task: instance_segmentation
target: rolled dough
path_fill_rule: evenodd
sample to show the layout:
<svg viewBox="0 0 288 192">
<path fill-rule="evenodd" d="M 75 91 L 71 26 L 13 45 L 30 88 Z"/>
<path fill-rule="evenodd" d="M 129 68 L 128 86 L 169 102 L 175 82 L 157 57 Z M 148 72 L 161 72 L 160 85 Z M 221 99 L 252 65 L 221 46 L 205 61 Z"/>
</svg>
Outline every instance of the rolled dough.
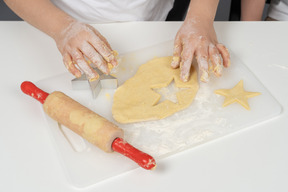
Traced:
<svg viewBox="0 0 288 192">
<path fill-rule="evenodd" d="M 128 123 L 152 120 L 162 119 L 171 115 L 189 106 L 192 102 L 199 88 L 196 71 L 192 65 L 191 70 L 191 75 L 189 81 L 184 83 L 180 79 L 180 69 L 173 69 L 170 65 L 173 57 L 162 57 L 160 58 L 155 58 L 140 66 L 136 74 L 117 89 L 114 95 L 112 110 L 112 113 L 115 120 L 121 123 Z M 153 90 L 154 89 L 166 87 L 174 80 L 176 87 L 181 88 L 185 88 L 176 93 L 178 102 L 174 103 L 168 100 L 158 103 L 161 95 Z"/>
<path fill-rule="evenodd" d="M 218 94 L 224 96 L 225 98 L 224 102 L 222 106 L 225 107 L 233 103 L 238 103 L 244 107 L 245 109 L 250 110 L 250 107 L 248 101 L 249 98 L 257 96 L 261 94 L 262 93 L 256 92 L 249 92 L 244 90 L 243 84 L 243 80 L 240 80 L 236 86 L 231 89 L 219 89 L 214 91 L 215 94 Z"/>
</svg>

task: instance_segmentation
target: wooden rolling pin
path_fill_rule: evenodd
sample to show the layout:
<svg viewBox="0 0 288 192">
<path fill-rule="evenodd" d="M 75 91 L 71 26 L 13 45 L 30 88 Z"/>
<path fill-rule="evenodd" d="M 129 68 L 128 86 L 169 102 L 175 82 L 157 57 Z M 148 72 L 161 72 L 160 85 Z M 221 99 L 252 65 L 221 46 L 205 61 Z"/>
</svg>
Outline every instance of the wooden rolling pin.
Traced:
<svg viewBox="0 0 288 192">
<path fill-rule="evenodd" d="M 128 143 L 122 139 L 123 135 L 123 130 L 106 119 L 87 108 L 82 105 L 66 95 L 62 92 L 56 91 L 50 94 L 47 93 L 37 87 L 31 82 L 26 81 L 21 84 L 21 90 L 26 94 L 34 98 L 42 103 L 44 110 L 51 118 L 64 125 L 91 143 L 95 145 L 101 149 L 106 152 L 111 152 L 115 151 L 133 160 L 139 165 L 145 169 L 150 170 L 154 169 L 156 167 L 156 163 L 153 157 L 135 148 Z"/>
</svg>

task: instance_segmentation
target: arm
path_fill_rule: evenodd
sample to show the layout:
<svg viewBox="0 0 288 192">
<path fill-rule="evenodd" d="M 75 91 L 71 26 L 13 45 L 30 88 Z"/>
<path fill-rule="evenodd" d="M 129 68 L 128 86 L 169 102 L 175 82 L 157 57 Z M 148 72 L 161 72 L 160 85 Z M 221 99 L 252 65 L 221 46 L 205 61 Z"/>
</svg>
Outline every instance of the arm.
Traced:
<svg viewBox="0 0 288 192">
<path fill-rule="evenodd" d="M 216 12 L 219 0 L 191 0 L 187 14 L 183 24 L 179 30 L 175 38 L 174 45 L 174 49 L 173 60 L 171 64 L 172 68 L 176 68 L 180 66 L 181 70 L 180 78 L 184 81 L 187 81 L 190 75 L 190 71 L 191 65 L 195 55 L 198 63 L 200 80 L 204 82 L 208 82 L 209 78 L 209 61 L 211 61 L 213 71 L 216 76 L 221 76 L 222 72 L 222 65 L 227 68 L 230 64 L 230 56 L 228 51 L 224 45 L 218 43 L 215 31 L 213 25 L 214 19 Z M 222 64 L 221 55 L 223 60 Z"/>
<path fill-rule="evenodd" d="M 72 18 L 52 4 L 49 0 L 24 0 L 20 1 L 14 0 L 4 0 L 7 5 L 18 15 L 24 20 L 53 38 L 59 33 L 73 21 L 73 18 Z"/>
<path fill-rule="evenodd" d="M 241 21 L 261 21 L 262 19 L 263 10 L 265 5 L 265 0 L 241 0 Z"/>
<path fill-rule="evenodd" d="M 73 18 L 58 8 L 48 0 L 24 0 L 20 1 L 16 0 L 4 0 L 7 5 L 17 14 L 23 19 L 32 25 L 45 33 L 54 39 L 57 45 L 57 46 L 63 57 L 63 61 L 65 65 L 71 73 L 78 77 L 81 76 L 80 70 L 87 74 L 90 79 L 98 78 L 97 72 L 90 67 L 88 59 L 100 69 L 100 70 L 107 74 L 112 66 L 118 65 L 110 46 L 106 39 L 95 29 L 92 26 L 78 22 Z"/>
</svg>

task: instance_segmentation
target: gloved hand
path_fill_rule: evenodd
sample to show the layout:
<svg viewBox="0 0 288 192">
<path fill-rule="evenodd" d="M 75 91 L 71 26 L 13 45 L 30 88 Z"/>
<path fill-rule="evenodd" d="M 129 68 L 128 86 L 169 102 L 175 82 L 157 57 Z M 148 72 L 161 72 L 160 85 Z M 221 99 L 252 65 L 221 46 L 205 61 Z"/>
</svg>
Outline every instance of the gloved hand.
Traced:
<svg viewBox="0 0 288 192">
<path fill-rule="evenodd" d="M 77 77 L 81 77 L 81 72 L 83 72 L 87 75 L 90 80 L 97 79 L 99 76 L 97 72 L 93 70 L 91 66 L 95 66 L 104 73 L 108 74 L 113 67 L 118 65 L 116 58 L 117 51 L 113 51 L 111 47 L 107 41 L 96 29 L 89 25 L 75 21 L 72 21 L 63 31 L 54 38 L 56 42 L 57 46 L 61 53 L 63 57 L 63 61 L 66 67 L 71 73 Z"/>
<path fill-rule="evenodd" d="M 228 51 L 226 47 L 222 44 L 218 43 L 215 31 L 213 25 L 213 20 L 207 20 L 196 17 L 197 18 L 190 18 L 185 20 L 183 24 L 180 28 L 175 38 L 174 45 L 173 62 L 172 60 L 171 66 L 174 68 L 180 67 L 181 72 L 180 75 L 181 80 L 185 82 L 189 80 L 191 66 L 194 56 L 196 57 L 198 65 L 199 71 L 200 80 L 203 82 L 208 82 L 209 78 L 209 73 L 210 61 L 213 72 L 217 77 L 221 76 L 222 72 L 222 66 L 227 67 L 230 65 L 230 56 Z"/>
</svg>

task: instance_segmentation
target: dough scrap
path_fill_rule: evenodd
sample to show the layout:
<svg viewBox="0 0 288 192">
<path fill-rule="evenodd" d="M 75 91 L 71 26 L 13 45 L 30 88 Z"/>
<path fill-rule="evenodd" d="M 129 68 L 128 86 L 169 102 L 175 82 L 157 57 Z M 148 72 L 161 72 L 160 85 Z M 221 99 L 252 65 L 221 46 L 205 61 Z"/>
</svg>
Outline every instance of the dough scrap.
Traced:
<svg viewBox="0 0 288 192">
<path fill-rule="evenodd" d="M 236 102 L 243 106 L 245 109 L 250 110 L 250 107 L 248 102 L 248 98 L 249 98 L 260 95 L 262 93 L 256 92 L 248 92 L 244 90 L 243 84 L 243 80 L 240 80 L 236 86 L 235 86 L 231 89 L 219 89 L 214 91 L 215 94 L 219 94 L 220 95 L 225 96 L 225 98 L 224 102 L 222 106 L 225 107 L 231 104 Z"/>
<path fill-rule="evenodd" d="M 152 120 L 161 119 L 168 117 L 176 112 L 188 107 L 192 102 L 199 88 L 195 67 L 191 66 L 191 75 L 189 81 L 184 83 L 180 79 L 180 69 L 173 69 L 170 65 L 173 57 L 161 57 L 159 58 L 155 58 L 140 66 L 138 70 L 134 76 L 126 81 L 124 84 L 117 89 L 114 95 L 112 110 L 112 113 L 115 120 L 121 123 L 128 123 Z M 161 95 L 153 90 L 160 88 L 166 87 L 174 80 L 176 87 L 181 88 L 185 88 L 176 93 L 178 103 L 173 103 L 172 101 L 166 100 L 158 104 Z"/>
</svg>

